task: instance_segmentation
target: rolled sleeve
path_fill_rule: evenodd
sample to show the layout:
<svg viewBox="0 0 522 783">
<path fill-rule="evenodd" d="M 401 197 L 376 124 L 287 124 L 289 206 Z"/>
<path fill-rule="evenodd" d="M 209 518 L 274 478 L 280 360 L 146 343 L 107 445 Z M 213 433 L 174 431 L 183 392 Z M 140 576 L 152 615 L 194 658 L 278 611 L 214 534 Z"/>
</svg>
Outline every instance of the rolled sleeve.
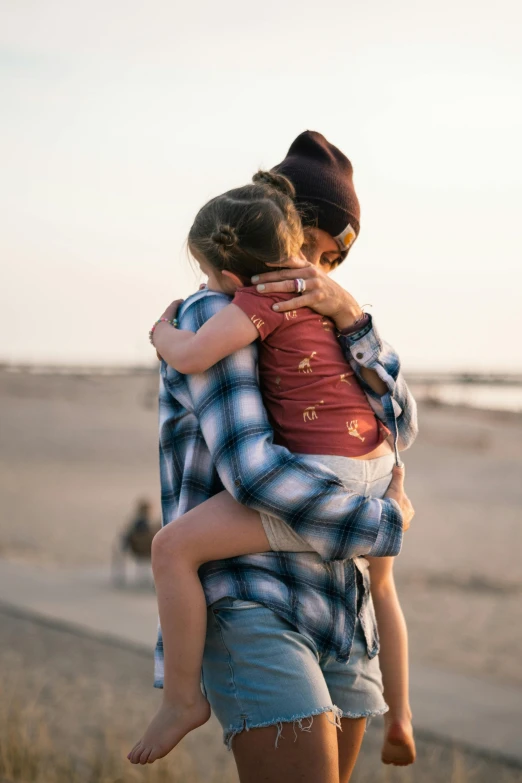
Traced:
<svg viewBox="0 0 522 783">
<path fill-rule="evenodd" d="M 383 423 L 392 431 L 396 433 L 397 448 L 401 451 L 410 447 L 418 434 L 417 409 L 416 403 L 403 377 L 399 356 L 392 346 L 382 340 L 374 323 L 371 319 L 369 324 L 358 332 L 345 335 L 340 334 L 338 338 L 346 359 L 356 374 L 374 412 Z M 375 371 L 388 389 L 388 393 L 381 396 L 371 389 L 360 373 L 363 368 Z"/>
<path fill-rule="evenodd" d="M 345 355 L 358 365 L 370 369 L 375 369 L 375 365 L 383 355 L 384 345 L 370 315 L 369 323 L 359 331 L 349 334 L 340 334 L 338 338 L 344 350 Z M 386 357 L 388 362 L 392 357 Z"/>
<path fill-rule="evenodd" d="M 373 557 L 395 556 L 399 555 L 402 547 L 403 533 L 403 522 L 402 513 L 398 504 L 396 501 L 388 498 L 382 509 L 381 518 L 381 522 L 375 542 L 371 550 L 368 554 Z"/>
</svg>

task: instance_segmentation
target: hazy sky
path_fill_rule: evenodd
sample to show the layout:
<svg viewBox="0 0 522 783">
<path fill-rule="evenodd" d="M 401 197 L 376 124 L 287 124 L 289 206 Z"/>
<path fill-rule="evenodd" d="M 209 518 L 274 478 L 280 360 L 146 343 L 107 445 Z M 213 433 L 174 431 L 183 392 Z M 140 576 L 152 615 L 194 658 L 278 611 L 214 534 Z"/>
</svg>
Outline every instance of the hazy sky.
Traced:
<svg viewBox="0 0 522 783">
<path fill-rule="evenodd" d="M 369 302 L 382 335 L 397 347 L 407 369 L 522 370 L 521 332 L 522 96 L 522 6 L 518 0 L 490 2 L 388 0 L 248 3 L 232 0 L 181 3 L 156 0 L 0 0 L 1 182 L 0 360 L 127 364 L 152 361 L 146 332 L 170 300 L 193 292 L 199 281 L 186 258 L 184 241 L 196 211 L 211 196 L 247 181 L 258 166 L 269 167 L 281 160 L 294 137 L 307 128 L 321 131 L 352 159 L 362 211 L 362 234 L 335 278 L 364 304 Z"/>
</svg>

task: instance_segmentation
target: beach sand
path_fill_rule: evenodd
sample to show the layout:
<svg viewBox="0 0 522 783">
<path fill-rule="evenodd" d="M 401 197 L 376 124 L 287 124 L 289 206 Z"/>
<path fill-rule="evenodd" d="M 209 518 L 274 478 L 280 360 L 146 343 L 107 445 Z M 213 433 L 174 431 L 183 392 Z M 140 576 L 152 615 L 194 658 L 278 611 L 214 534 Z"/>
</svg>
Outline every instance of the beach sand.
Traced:
<svg viewBox="0 0 522 783">
<path fill-rule="evenodd" d="M 459 408 L 421 406 L 420 413 L 421 434 L 415 446 L 403 456 L 407 467 L 407 490 L 417 511 L 396 566 L 397 582 L 409 629 L 412 661 L 498 680 L 522 684 L 522 578 L 520 564 L 522 549 L 522 418 L 516 414 L 503 414 Z M 143 496 L 153 499 L 159 517 L 159 494 L 156 397 L 157 373 L 137 372 L 132 375 L 41 375 L 0 371 L 0 401 L 2 412 L 0 440 L 0 557 L 68 566 L 108 563 L 114 539 L 132 513 L 136 499 Z"/>
</svg>

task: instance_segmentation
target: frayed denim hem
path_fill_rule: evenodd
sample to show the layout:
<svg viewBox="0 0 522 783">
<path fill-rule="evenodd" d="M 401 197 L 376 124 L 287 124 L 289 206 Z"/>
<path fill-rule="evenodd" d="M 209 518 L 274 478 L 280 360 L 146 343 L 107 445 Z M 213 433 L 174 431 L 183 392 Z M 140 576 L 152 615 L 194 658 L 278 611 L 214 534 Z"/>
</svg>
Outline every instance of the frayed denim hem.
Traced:
<svg viewBox="0 0 522 783">
<path fill-rule="evenodd" d="M 235 736 L 236 736 L 244 731 L 271 726 L 277 726 L 277 733 L 275 741 L 275 746 L 277 749 L 279 739 L 282 738 L 283 724 L 288 723 L 292 723 L 294 734 L 294 741 L 297 741 L 297 735 L 296 726 L 302 731 L 311 731 L 312 724 L 315 716 L 326 713 L 331 712 L 333 716 L 333 720 L 327 715 L 328 721 L 341 730 L 341 720 L 343 713 L 341 709 L 334 705 L 332 705 L 301 716 L 293 716 L 289 718 L 277 719 L 253 725 L 248 725 L 247 718 L 243 718 L 243 725 L 239 728 L 230 727 L 224 731 L 224 743 L 229 751 L 232 749 L 232 742 Z M 303 721 L 309 721 L 307 725 L 303 725 Z"/>
<path fill-rule="evenodd" d="M 341 717 L 344 718 L 356 719 L 365 718 L 367 719 L 366 726 L 366 730 L 369 727 L 373 718 L 383 715 L 389 711 L 388 705 L 384 705 L 384 707 L 378 710 L 369 710 L 362 712 L 358 713 L 354 713 L 349 711 L 345 712 L 342 712 Z"/>
</svg>

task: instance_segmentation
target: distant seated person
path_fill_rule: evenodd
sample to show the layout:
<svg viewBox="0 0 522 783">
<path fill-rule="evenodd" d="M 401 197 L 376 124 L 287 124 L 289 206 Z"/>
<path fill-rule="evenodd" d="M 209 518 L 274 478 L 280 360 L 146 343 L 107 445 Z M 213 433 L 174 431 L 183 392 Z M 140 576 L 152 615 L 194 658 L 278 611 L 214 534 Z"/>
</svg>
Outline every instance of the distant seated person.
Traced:
<svg viewBox="0 0 522 783">
<path fill-rule="evenodd" d="M 122 551 L 130 553 L 139 558 L 150 558 L 151 552 L 151 546 L 153 537 L 160 528 L 160 524 L 152 522 L 152 504 L 146 499 L 142 499 L 137 502 L 135 515 L 123 533 L 121 540 L 121 545 Z"/>
</svg>

